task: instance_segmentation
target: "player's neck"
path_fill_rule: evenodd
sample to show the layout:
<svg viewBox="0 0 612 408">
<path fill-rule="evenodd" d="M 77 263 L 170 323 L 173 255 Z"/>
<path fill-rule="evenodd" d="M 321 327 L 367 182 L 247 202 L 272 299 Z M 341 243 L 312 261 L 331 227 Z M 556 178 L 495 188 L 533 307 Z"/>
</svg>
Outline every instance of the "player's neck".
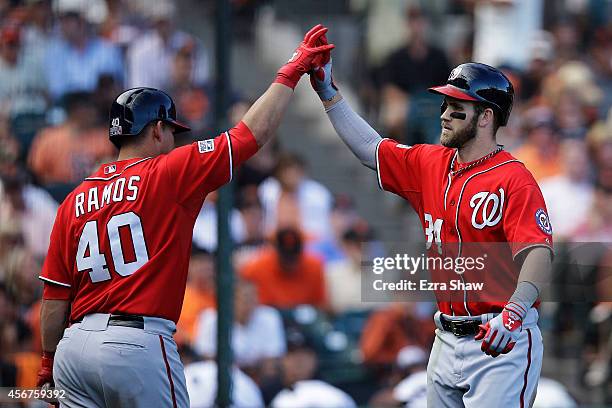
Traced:
<svg viewBox="0 0 612 408">
<path fill-rule="evenodd" d="M 125 146 L 120 149 L 117 161 L 127 160 L 137 158 L 141 158 L 157 156 L 154 152 L 150 151 L 142 146 Z"/>
<path fill-rule="evenodd" d="M 468 163 L 481 158 L 492 152 L 497 148 L 497 144 L 496 140 L 492 138 L 487 138 L 485 141 L 478 137 L 468 141 L 468 142 L 458 149 L 458 154 L 457 158 L 459 163 Z"/>
</svg>

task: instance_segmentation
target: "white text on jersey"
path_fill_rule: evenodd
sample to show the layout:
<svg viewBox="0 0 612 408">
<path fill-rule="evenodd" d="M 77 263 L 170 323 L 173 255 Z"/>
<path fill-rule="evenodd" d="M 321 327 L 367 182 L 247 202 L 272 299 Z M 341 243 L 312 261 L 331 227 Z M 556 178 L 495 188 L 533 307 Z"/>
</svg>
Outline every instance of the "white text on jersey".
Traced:
<svg viewBox="0 0 612 408">
<path fill-rule="evenodd" d="M 120 202 L 124 200 L 133 201 L 137 200 L 138 188 L 138 184 L 140 181 L 140 176 L 135 175 L 130 177 L 126 184 L 126 178 L 119 178 L 104 186 L 93 187 L 89 189 L 87 193 L 83 192 L 76 195 L 75 200 L 75 212 L 77 218 L 86 213 L 92 212 L 94 210 L 98 210 L 114 202 Z"/>
</svg>

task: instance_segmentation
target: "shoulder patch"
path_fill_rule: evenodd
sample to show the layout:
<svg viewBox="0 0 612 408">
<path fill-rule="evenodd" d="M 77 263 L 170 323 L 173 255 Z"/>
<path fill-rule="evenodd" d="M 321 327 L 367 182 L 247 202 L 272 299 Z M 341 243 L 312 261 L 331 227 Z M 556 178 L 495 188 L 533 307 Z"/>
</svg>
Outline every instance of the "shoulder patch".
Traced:
<svg viewBox="0 0 612 408">
<path fill-rule="evenodd" d="M 552 227 L 548 216 L 545 210 L 541 208 L 537 210 L 535 214 L 536 222 L 539 228 L 545 233 L 549 235 L 552 235 Z"/>
<path fill-rule="evenodd" d="M 398 148 L 405 149 L 409 149 L 413 147 L 411 146 L 410 146 L 403 144 L 396 144 L 396 147 Z"/>
<path fill-rule="evenodd" d="M 208 139 L 206 140 L 198 141 L 198 147 L 199 153 L 205 153 L 209 152 L 214 151 L 214 139 Z"/>
</svg>

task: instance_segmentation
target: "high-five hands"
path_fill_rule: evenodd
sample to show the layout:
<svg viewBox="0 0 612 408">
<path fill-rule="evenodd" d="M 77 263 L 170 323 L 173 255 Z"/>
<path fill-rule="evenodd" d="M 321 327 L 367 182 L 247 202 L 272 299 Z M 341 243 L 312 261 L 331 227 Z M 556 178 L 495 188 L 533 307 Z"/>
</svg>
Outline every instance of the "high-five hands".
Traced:
<svg viewBox="0 0 612 408">
<path fill-rule="evenodd" d="M 327 51 L 321 55 L 321 64 L 317 65 L 309 72 L 310 76 L 310 81 L 313 88 L 317 93 L 322 101 L 329 101 L 337 94 L 338 90 L 333 80 L 332 69 L 332 60 L 330 51 Z M 326 34 L 320 37 L 318 45 L 324 45 L 328 44 Z"/>
<path fill-rule="evenodd" d="M 328 29 L 322 25 L 318 24 L 309 30 L 301 43 L 296 49 L 292 56 L 286 64 L 281 67 L 274 82 L 283 84 L 294 89 L 303 74 L 312 70 L 316 67 L 320 67 L 325 62 L 322 58 L 329 58 L 329 51 L 335 47 L 333 44 L 327 44 L 327 40 L 321 41 Z"/>
</svg>

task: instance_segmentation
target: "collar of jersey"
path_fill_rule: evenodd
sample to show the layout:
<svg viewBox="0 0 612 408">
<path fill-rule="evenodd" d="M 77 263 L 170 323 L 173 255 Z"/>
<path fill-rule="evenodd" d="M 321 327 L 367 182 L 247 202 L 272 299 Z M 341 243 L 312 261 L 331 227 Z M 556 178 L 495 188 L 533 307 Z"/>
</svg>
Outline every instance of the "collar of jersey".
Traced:
<svg viewBox="0 0 612 408">
<path fill-rule="evenodd" d="M 152 158 L 153 157 L 148 157 L 144 158 L 133 158 L 114 162 L 102 164 L 93 176 L 85 178 L 85 181 L 108 181 L 120 176 L 125 170 L 133 166 L 143 162 Z M 105 177 L 103 175 L 103 168 L 113 164 L 116 165 L 117 169 L 114 173 Z"/>
<path fill-rule="evenodd" d="M 495 150 L 482 157 L 466 163 L 457 163 L 458 151 L 459 150 L 455 150 L 455 153 L 452 158 L 449 171 L 452 173 L 457 174 L 473 168 L 478 166 L 483 163 L 485 163 L 496 157 L 500 153 L 504 151 L 504 145 L 498 144 Z"/>
</svg>

